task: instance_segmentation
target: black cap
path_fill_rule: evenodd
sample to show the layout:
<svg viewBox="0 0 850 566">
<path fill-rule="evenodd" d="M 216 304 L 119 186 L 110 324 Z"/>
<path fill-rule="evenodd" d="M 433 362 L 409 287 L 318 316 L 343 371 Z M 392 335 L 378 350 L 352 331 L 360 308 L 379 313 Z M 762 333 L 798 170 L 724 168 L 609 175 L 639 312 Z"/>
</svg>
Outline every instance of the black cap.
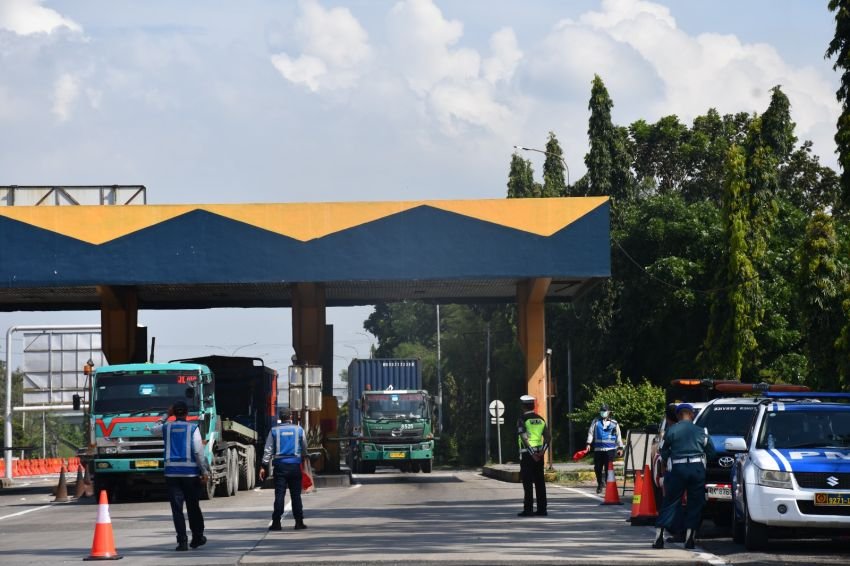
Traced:
<svg viewBox="0 0 850 566">
<path fill-rule="evenodd" d="M 279 409 L 279 419 L 283 422 L 288 421 L 292 419 L 292 410 L 289 408 L 283 408 Z"/>
<path fill-rule="evenodd" d="M 605 403 L 601 404 L 599 411 L 609 411 L 609 407 L 608 404 Z"/>
</svg>

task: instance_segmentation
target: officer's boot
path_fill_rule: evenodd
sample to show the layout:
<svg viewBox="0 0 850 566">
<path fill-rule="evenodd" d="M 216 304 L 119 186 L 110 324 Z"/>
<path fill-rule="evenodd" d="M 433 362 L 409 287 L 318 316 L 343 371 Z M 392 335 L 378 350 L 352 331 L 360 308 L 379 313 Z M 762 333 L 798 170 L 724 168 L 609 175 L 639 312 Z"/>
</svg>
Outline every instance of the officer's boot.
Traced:
<svg viewBox="0 0 850 566">
<path fill-rule="evenodd" d="M 686 535 L 684 547 L 687 549 L 695 549 L 695 529 L 686 529 Z"/>
<path fill-rule="evenodd" d="M 280 531 L 282 530 L 282 526 L 280 520 L 281 519 L 275 520 L 273 519 L 272 523 L 271 524 L 268 529 L 270 531 Z"/>
<path fill-rule="evenodd" d="M 664 528 L 656 528 L 656 538 L 651 548 L 660 549 L 664 548 Z"/>
<path fill-rule="evenodd" d="M 187 551 L 189 550 L 188 541 L 186 538 L 181 539 L 179 538 L 177 539 L 178 545 L 175 549 L 177 551 Z"/>
<path fill-rule="evenodd" d="M 297 519 L 295 523 L 294 530 L 300 530 L 305 529 L 308 527 L 304 524 L 303 519 Z"/>
</svg>

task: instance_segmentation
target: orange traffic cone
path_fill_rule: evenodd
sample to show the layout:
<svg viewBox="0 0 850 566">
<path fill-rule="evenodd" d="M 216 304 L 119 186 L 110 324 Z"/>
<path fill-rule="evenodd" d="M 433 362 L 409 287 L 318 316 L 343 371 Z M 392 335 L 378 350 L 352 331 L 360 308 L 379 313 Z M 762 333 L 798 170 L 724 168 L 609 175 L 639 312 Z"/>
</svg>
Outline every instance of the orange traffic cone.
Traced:
<svg viewBox="0 0 850 566">
<path fill-rule="evenodd" d="M 608 461 L 608 468 L 605 497 L 601 505 L 623 505 L 619 497 L 617 485 L 612 461 Z"/>
<path fill-rule="evenodd" d="M 91 553 L 85 560 L 114 560 L 123 558 L 115 549 L 113 533 L 109 511 L 107 493 L 104 489 L 100 491 L 97 517 Z"/>
<path fill-rule="evenodd" d="M 75 498 L 79 499 L 85 496 L 85 492 L 86 488 L 83 475 L 83 470 L 82 466 L 78 465 L 77 470 L 77 474 L 75 484 Z"/>
<path fill-rule="evenodd" d="M 59 481 L 56 491 L 55 497 L 53 502 L 68 502 L 69 500 L 67 489 L 66 477 L 64 468 L 61 469 Z"/>
<path fill-rule="evenodd" d="M 630 517 L 628 521 L 632 522 L 633 527 L 637 525 L 633 522 L 635 518 L 639 513 L 642 492 L 643 476 L 642 471 L 637 471 L 635 474 L 634 488 L 630 513 Z"/>
<path fill-rule="evenodd" d="M 645 465 L 644 478 L 650 478 L 648 482 L 644 480 L 639 505 L 639 509 L 637 515 L 632 514 L 632 525 L 654 525 L 658 515 L 655 502 L 654 490 L 654 486 L 651 480 L 651 472 L 649 466 Z"/>
</svg>

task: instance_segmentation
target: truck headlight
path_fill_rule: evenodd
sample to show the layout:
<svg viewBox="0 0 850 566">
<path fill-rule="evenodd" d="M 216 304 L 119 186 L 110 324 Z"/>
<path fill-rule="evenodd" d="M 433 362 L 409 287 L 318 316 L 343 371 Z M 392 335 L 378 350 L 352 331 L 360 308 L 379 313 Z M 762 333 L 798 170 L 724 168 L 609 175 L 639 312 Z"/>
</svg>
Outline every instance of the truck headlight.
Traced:
<svg viewBox="0 0 850 566">
<path fill-rule="evenodd" d="M 431 447 L 430 443 L 426 442 L 424 443 L 422 443 L 420 447 L 421 450 L 429 450 Z"/>
<path fill-rule="evenodd" d="M 792 476 L 790 472 L 766 470 L 758 469 L 758 483 L 763 486 L 787 489 L 793 489 Z"/>
<path fill-rule="evenodd" d="M 106 447 L 102 447 L 99 449 L 99 453 L 102 454 L 115 454 L 118 452 L 118 448 L 114 446 L 108 446 Z"/>
</svg>

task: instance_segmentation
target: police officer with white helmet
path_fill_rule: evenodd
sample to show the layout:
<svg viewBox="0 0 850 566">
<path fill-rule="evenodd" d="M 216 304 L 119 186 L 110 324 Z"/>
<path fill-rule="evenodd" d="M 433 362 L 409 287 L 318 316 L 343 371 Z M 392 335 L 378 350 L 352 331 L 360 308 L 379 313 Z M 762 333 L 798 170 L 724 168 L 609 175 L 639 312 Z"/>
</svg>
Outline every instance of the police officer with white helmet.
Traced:
<svg viewBox="0 0 850 566">
<path fill-rule="evenodd" d="M 544 455 L 551 440 L 549 431 L 543 418 L 534 411 L 535 399 L 532 395 L 524 395 L 520 398 L 523 414 L 518 420 L 518 441 L 520 453 L 520 474 L 524 491 L 524 504 L 523 511 L 517 514 L 521 517 L 527 517 L 535 515 L 542 516 L 547 516 L 547 503 L 544 473 Z M 533 493 L 536 489 L 537 505 L 537 512 L 533 511 Z"/>
</svg>

